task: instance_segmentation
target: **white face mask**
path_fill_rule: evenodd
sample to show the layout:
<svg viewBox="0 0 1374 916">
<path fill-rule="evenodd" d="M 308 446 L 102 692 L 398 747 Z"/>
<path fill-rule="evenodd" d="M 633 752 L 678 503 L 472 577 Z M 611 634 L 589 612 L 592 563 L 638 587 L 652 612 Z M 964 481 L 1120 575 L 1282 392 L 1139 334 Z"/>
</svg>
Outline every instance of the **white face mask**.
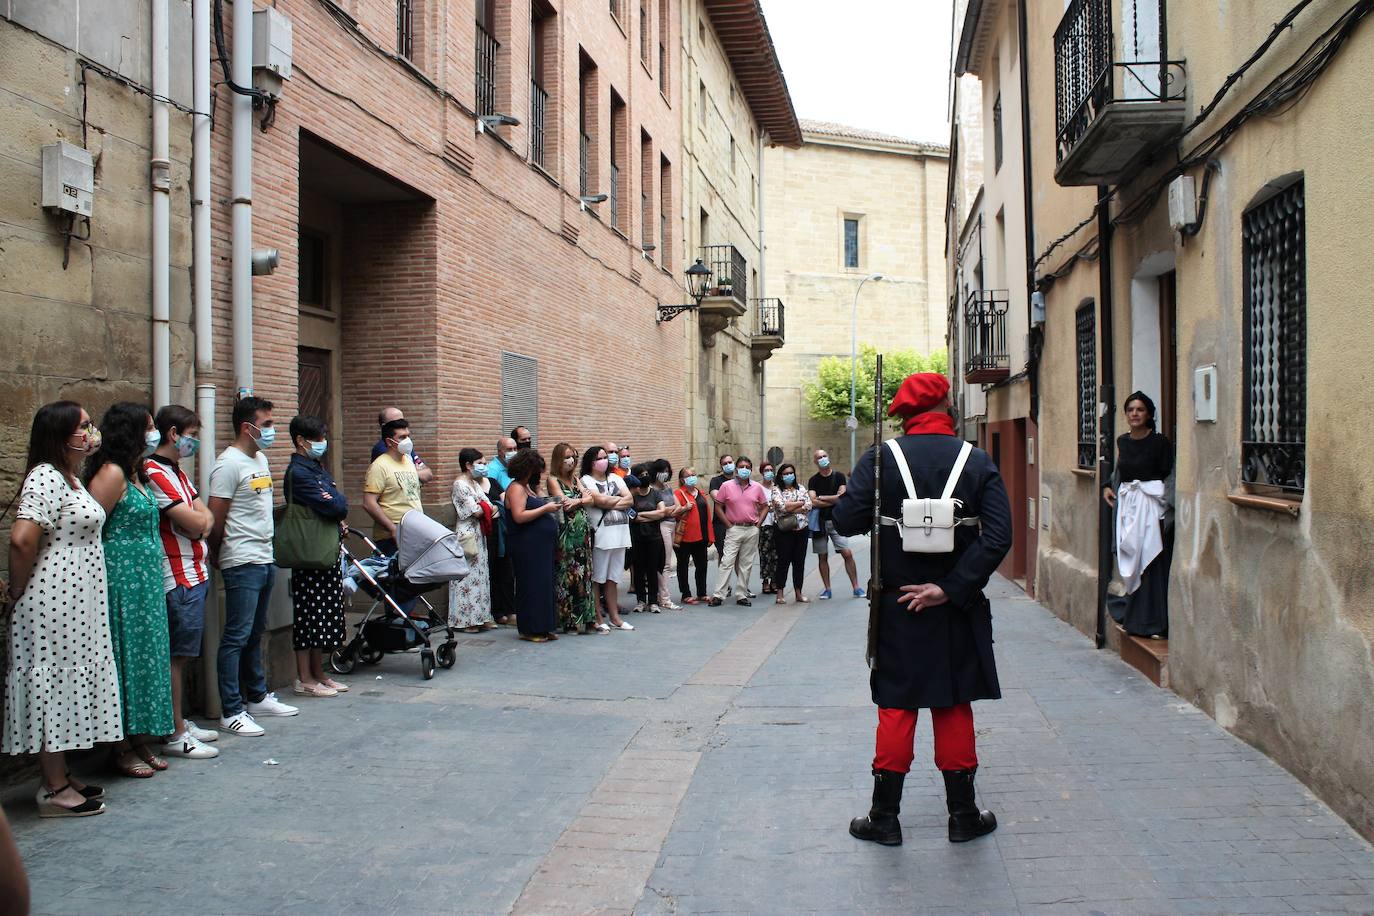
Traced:
<svg viewBox="0 0 1374 916">
<path fill-rule="evenodd" d="M 161 434 L 157 429 L 145 432 L 145 446 L 144 457 L 150 456 L 161 445 Z"/>
<path fill-rule="evenodd" d="M 413 441 L 409 438 L 397 441 L 397 450 L 404 456 L 408 456 L 412 454 L 413 450 Z"/>
</svg>

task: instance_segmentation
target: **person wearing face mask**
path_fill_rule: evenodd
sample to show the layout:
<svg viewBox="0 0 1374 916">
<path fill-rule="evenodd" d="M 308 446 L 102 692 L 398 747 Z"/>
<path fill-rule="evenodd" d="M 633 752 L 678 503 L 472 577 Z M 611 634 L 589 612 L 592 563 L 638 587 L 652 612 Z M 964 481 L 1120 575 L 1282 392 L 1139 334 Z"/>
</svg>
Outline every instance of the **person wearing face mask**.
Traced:
<svg viewBox="0 0 1374 916">
<path fill-rule="evenodd" d="M 593 446 L 583 453 L 581 485 L 591 502 L 588 519 L 593 531 L 592 581 L 610 619 L 609 627 L 601 618 L 601 601 L 596 608 L 597 619 L 596 628 L 600 633 L 613 629 L 631 632 L 635 627 L 621 619 L 619 609 L 619 586 L 625 566 L 625 553 L 630 544 L 627 510 L 631 507 L 632 498 L 623 480 L 609 471 L 609 460 L 605 449 Z"/>
<path fill-rule="evenodd" d="M 470 474 L 474 485 L 492 511 L 491 525 L 486 538 L 492 613 L 497 626 L 516 626 L 515 586 L 514 571 L 507 548 L 505 523 L 504 488 L 492 475 L 498 468 L 504 472 L 504 468 L 493 455 L 472 462 Z"/>
<path fill-rule="evenodd" d="M 273 480 L 264 450 L 272 446 L 276 436 L 270 401 L 248 395 L 235 403 L 231 417 L 235 438 L 220 455 L 211 473 L 209 508 L 215 520 L 209 539 L 211 563 L 219 567 L 225 588 L 224 626 L 216 658 L 221 708 L 220 730 L 243 737 L 257 737 L 266 733 L 256 720 L 261 717 L 297 715 L 298 708 L 281 702 L 268 690 L 261 643 L 275 577 L 274 554 Z"/>
<path fill-rule="evenodd" d="M 404 413 L 397 407 L 386 407 L 379 412 L 377 420 L 380 433 L 379 438 L 374 444 L 371 451 L 370 461 L 374 461 L 388 450 L 385 429 L 388 423 L 397 420 L 404 419 Z M 416 467 L 419 482 L 422 487 L 432 481 L 435 475 L 433 469 L 429 467 L 416 451 L 412 451 L 411 457 Z"/>
<path fill-rule="evenodd" d="M 518 454 L 516 439 L 509 437 L 502 437 L 497 440 L 495 456 L 488 461 L 487 468 L 487 477 L 498 486 L 502 492 L 509 488 L 511 481 L 511 477 L 508 470 L 510 463 Z"/>
<path fill-rule="evenodd" d="M 593 629 L 596 618 L 596 602 L 592 580 L 592 530 L 589 524 L 587 508 L 592 504 L 577 477 L 577 457 L 572 445 L 561 441 L 553 448 L 547 486 L 550 498 L 558 502 L 562 510 L 559 523 L 555 575 L 555 598 L 559 625 L 565 632 L 574 631 L 582 635 L 591 630 L 600 634 L 607 631 Z"/>
<path fill-rule="evenodd" d="M 858 583 L 856 564 L 847 539 L 836 532 L 832 516 L 833 508 L 847 491 L 845 474 L 833 470 L 830 457 L 824 449 L 816 449 L 812 455 L 819 471 L 810 477 L 807 485 L 812 505 L 818 509 L 816 530 L 811 531 L 813 552 L 818 556 L 818 566 L 823 588 L 819 598 L 830 599 L 832 595 L 829 561 L 829 552 L 832 547 L 840 556 L 849 579 L 854 597 L 864 597 L 865 593 Z"/>
<path fill-rule="evenodd" d="M 510 438 L 514 440 L 516 450 L 519 451 L 533 448 L 533 442 L 532 435 L 529 429 L 523 426 L 515 426 L 510 433 Z"/>
<path fill-rule="evenodd" d="M 650 465 L 641 464 L 633 467 L 630 474 L 624 479 L 632 494 L 635 517 L 630 523 L 632 546 L 632 581 L 637 604 L 633 610 L 637 613 L 645 611 L 660 613 L 662 609 L 657 602 L 660 574 L 664 565 L 662 539 L 659 523 L 665 518 L 668 511 L 665 506 L 676 508 L 675 501 L 652 488 Z"/>
<path fill-rule="evenodd" d="M 714 531 L 711 520 L 714 509 L 711 496 L 699 487 L 699 477 L 692 467 L 684 467 L 678 474 L 679 486 L 673 495 L 682 512 L 674 534 L 674 548 L 676 553 L 678 582 L 683 605 L 694 605 L 707 598 L 707 550 L 714 542 Z M 696 591 L 694 595 L 688 584 L 688 561 L 694 564 Z"/>
<path fill-rule="evenodd" d="M 410 456 L 413 448 L 408 422 L 402 418 L 388 423 L 383 432 L 389 449 L 369 466 L 364 485 L 363 506 L 375 522 L 373 539 L 384 554 L 393 554 L 396 549 L 396 527 L 407 511 L 423 509 L 418 473 Z"/>
<path fill-rule="evenodd" d="M 670 578 L 676 567 L 674 544 L 674 534 L 679 518 L 686 514 L 686 508 L 675 503 L 672 479 L 672 465 L 665 459 L 661 458 L 654 461 L 649 467 L 652 491 L 666 508 L 664 517 L 659 524 L 660 537 L 664 546 L 664 563 L 658 575 L 657 605 L 666 610 L 681 610 L 681 606 L 671 600 L 669 589 Z"/>
<path fill-rule="evenodd" d="M 478 482 L 486 476 L 487 465 L 480 450 L 471 447 L 460 450 L 458 457 L 459 470 L 452 487 L 452 501 L 455 511 L 455 530 L 465 550 L 473 544 L 477 554 L 467 557 L 470 573 L 461 580 L 449 584 L 448 622 L 450 627 L 457 627 L 471 633 L 496 628 L 492 613 L 491 585 L 487 535 L 493 526 L 496 512 Z"/>
<path fill-rule="evenodd" d="M 612 470 L 615 474 L 623 479 L 630 475 L 632 466 L 630 454 L 630 450 L 628 446 L 622 446 L 614 456 L 610 456 L 613 463 Z"/>
<path fill-rule="evenodd" d="M 208 743 L 218 740 L 218 731 L 201 728 L 183 715 L 184 671 L 187 661 L 200 656 L 203 637 L 205 608 L 210 588 L 207 539 L 215 520 L 179 462 L 197 455 L 201 422 L 195 413 L 181 405 L 167 405 L 153 418 L 161 439 L 157 448 L 143 464 L 160 511 L 159 527 L 162 551 L 162 583 L 167 611 L 170 646 L 170 669 L 174 732 L 161 747 L 162 756 L 202 759 L 217 757 L 219 751 Z"/>
<path fill-rule="evenodd" d="M 750 606 L 747 586 L 757 559 L 760 527 L 769 510 L 768 500 L 763 487 L 752 479 L 752 462 L 747 456 L 740 456 L 735 464 L 735 478 L 724 483 L 717 492 L 715 506 L 717 516 L 728 526 L 725 544 L 721 552 L 720 577 L 715 593 L 708 604 L 713 607 L 720 606 L 730 590 L 733 578 L 737 605 Z"/>
<path fill-rule="evenodd" d="M 333 697 L 348 690 L 348 686 L 329 677 L 323 668 L 323 655 L 346 642 L 346 602 L 340 566 L 337 562 L 325 569 L 293 569 L 290 585 L 294 622 L 292 640 L 296 657 L 297 677 L 293 688 L 295 695 L 320 698 Z M 322 419 L 302 414 L 292 419 L 289 431 L 294 450 L 286 472 L 286 497 L 289 502 L 307 507 L 321 520 L 334 526 L 342 537 L 346 530 L 347 500 L 322 462 L 328 449 L 327 428 Z"/>
<path fill-rule="evenodd" d="M 67 769 L 66 752 L 121 741 L 123 734 L 119 681 L 110 632 L 105 556 L 100 532 L 107 517 L 102 506 L 83 486 L 77 474 L 86 456 L 100 444 L 100 434 L 81 405 L 64 400 L 43 406 L 32 420 L 26 471 L 10 536 L 9 584 L 2 609 L 9 617 L 6 628 L 8 671 L 0 751 L 10 755 L 38 754 L 41 783 L 35 798 L 40 817 L 96 815 L 104 812 L 103 789 L 74 780 Z"/>
<path fill-rule="evenodd" d="M 770 494 L 771 506 L 777 520 L 777 565 L 776 569 L 777 605 L 786 604 L 785 594 L 788 574 L 791 570 L 795 600 L 799 603 L 810 603 L 803 593 L 804 570 L 808 535 L 808 516 L 812 509 L 812 503 L 807 489 L 798 483 L 795 465 L 787 461 L 779 467 L 778 484 Z"/>
<path fill-rule="evenodd" d="M 777 564 L 777 534 L 775 514 L 771 507 L 772 497 L 777 487 L 775 468 L 771 462 L 765 462 L 760 466 L 759 481 L 770 503 L 770 508 L 760 528 L 759 555 L 762 594 L 774 594 L 778 591 L 775 585 L 775 568 Z"/>
<path fill-rule="evenodd" d="M 88 490 L 106 512 L 103 535 L 110 629 L 119 679 L 125 739 L 113 749 L 112 760 L 115 770 L 129 777 L 148 778 L 168 768 L 167 761 L 152 751 L 151 736 L 164 736 L 174 732 L 171 695 L 169 642 L 166 610 L 161 587 L 161 551 L 158 535 L 158 505 L 148 486 L 143 459 L 160 445 L 160 436 L 146 406 L 122 401 L 109 407 L 101 421 L 102 445 L 87 461 L 84 477 Z"/>
<path fill-rule="evenodd" d="M 736 470 L 735 459 L 729 452 L 721 455 L 718 460 L 720 473 L 710 479 L 708 489 L 710 495 L 714 503 L 721 487 L 725 482 L 734 479 Z M 718 552 L 716 558 L 718 565 L 723 557 L 719 551 L 723 551 L 728 527 L 718 516 L 713 515 L 712 526 L 713 524 L 714 546 Z"/>
</svg>

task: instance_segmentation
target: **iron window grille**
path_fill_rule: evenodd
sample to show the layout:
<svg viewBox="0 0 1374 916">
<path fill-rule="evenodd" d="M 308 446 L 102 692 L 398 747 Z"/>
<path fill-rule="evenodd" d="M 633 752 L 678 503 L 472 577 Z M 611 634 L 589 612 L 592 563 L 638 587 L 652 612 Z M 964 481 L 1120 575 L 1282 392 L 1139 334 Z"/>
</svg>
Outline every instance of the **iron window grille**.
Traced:
<svg viewBox="0 0 1374 916">
<path fill-rule="evenodd" d="M 610 163 L 609 180 L 610 223 L 613 228 L 619 228 L 620 224 L 619 208 L 620 198 L 620 170 L 616 162 Z"/>
<path fill-rule="evenodd" d="M 995 172 L 1000 172 L 1003 161 L 1004 146 L 1003 141 L 1003 123 L 1002 100 L 999 92 L 994 102 L 993 111 L 994 154 Z"/>
<path fill-rule="evenodd" d="M 859 268 L 859 220 L 846 218 L 843 225 L 844 237 L 843 241 L 844 247 L 844 264 L 846 268 Z"/>
<path fill-rule="evenodd" d="M 590 138 L 586 131 L 581 131 L 579 137 L 579 193 L 583 198 L 589 195 L 588 179 Z"/>
<path fill-rule="evenodd" d="M 479 20 L 476 25 L 476 89 L 477 115 L 482 116 L 496 114 L 496 63 L 500 45 Z"/>
<path fill-rule="evenodd" d="M 542 167 L 547 167 L 546 158 L 546 130 L 548 94 L 537 81 L 531 79 L 531 105 L 530 160 Z"/>
<path fill-rule="evenodd" d="M 408 60 L 413 57 L 414 49 L 414 32 L 413 28 L 414 10 L 414 0 L 397 0 L 396 12 L 397 18 L 397 53 Z"/>
<path fill-rule="evenodd" d="M 1096 335 L 1094 303 L 1088 302 L 1078 308 L 1076 314 L 1077 388 L 1078 418 L 1078 452 L 1077 463 L 1079 468 L 1095 468 L 1097 461 L 1098 442 L 1095 392 L 1096 388 Z"/>
<path fill-rule="evenodd" d="M 1305 490 L 1306 357 L 1306 289 L 1304 183 L 1301 179 L 1243 214 L 1244 311 L 1244 436 L 1242 444 L 1242 480 L 1248 484 L 1300 495 Z"/>
</svg>

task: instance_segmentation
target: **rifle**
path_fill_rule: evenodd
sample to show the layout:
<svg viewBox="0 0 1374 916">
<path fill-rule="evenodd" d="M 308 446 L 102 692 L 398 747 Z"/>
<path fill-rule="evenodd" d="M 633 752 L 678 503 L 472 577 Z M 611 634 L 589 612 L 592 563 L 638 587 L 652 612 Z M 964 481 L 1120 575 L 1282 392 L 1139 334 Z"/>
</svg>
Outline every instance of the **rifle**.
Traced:
<svg viewBox="0 0 1374 916">
<path fill-rule="evenodd" d="M 870 547 L 870 575 L 868 592 L 869 608 L 866 654 L 866 661 L 870 670 L 875 670 L 878 664 L 877 653 L 882 596 L 881 579 L 881 517 L 880 501 L 881 487 L 883 384 L 882 353 L 876 355 L 874 398 L 874 455 L 873 514 Z"/>
</svg>

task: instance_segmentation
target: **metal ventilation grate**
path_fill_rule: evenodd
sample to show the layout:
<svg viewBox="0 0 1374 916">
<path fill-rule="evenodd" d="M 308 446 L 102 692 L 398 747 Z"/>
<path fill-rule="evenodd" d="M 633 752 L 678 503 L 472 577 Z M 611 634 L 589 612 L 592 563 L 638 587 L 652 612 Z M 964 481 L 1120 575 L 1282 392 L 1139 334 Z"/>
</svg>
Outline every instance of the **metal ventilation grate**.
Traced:
<svg viewBox="0 0 1374 916">
<path fill-rule="evenodd" d="M 538 415 L 538 364 L 537 359 L 502 351 L 501 397 L 502 419 L 501 427 L 503 435 L 517 426 L 523 426 L 529 429 L 533 445 L 538 448 L 539 438 Z"/>
</svg>

